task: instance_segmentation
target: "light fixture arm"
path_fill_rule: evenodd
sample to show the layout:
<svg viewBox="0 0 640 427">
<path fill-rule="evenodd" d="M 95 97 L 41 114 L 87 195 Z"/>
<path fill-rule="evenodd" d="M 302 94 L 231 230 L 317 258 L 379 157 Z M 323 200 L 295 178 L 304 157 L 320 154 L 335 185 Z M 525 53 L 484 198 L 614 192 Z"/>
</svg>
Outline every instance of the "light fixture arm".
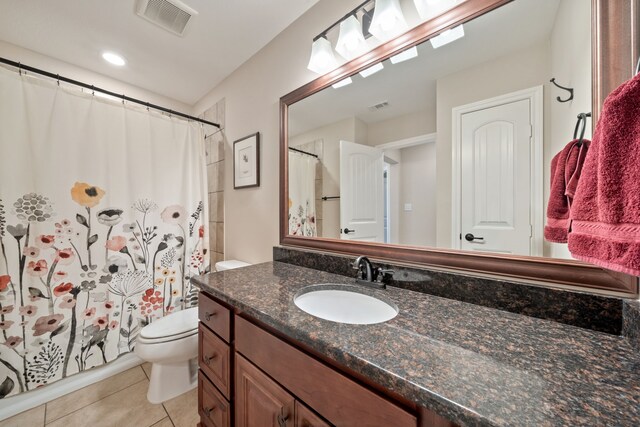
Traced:
<svg viewBox="0 0 640 427">
<path fill-rule="evenodd" d="M 372 3 L 376 0 L 366 0 L 357 6 L 338 20 L 328 27 L 313 39 L 314 42 L 322 37 L 326 37 L 327 33 L 337 26 L 343 21 L 352 15 L 356 15 L 360 10 L 364 10 L 366 13 L 365 6 L 370 3 Z"/>
</svg>

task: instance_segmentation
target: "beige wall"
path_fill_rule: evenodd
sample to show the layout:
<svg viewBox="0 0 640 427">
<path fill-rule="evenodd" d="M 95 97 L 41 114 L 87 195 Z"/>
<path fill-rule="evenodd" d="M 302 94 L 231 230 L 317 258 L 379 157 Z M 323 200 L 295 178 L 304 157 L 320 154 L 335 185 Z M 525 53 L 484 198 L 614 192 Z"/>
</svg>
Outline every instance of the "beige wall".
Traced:
<svg viewBox="0 0 640 427">
<path fill-rule="evenodd" d="M 360 0 L 324 0 L 318 3 L 286 29 L 257 54 L 252 57 L 196 104 L 193 111 L 198 115 L 219 99 L 226 98 L 226 135 L 225 158 L 229 158 L 233 141 L 258 130 L 261 134 L 261 187 L 233 191 L 232 167 L 225 168 L 225 210 L 234 214 L 225 216 L 225 257 L 254 263 L 272 260 L 272 246 L 278 244 L 279 156 L 279 99 L 285 94 L 316 78 L 315 74 L 306 69 L 310 53 L 312 39 L 329 24 L 342 16 L 343 11 L 355 7 Z"/>
<path fill-rule="evenodd" d="M 436 217 L 436 143 L 428 143 L 401 149 L 400 198 L 399 202 L 400 220 L 399 240 L 400 244 L 435 247 L 437 226 Z M 411 211 L 407 211 L 403 208 L 408 203 L 412 205 Z"/>
<path fill-rule="evenodd" d="M 550 106 L 550 140 L 548 145 L 549 149 L 545 150 L 544 157 L 545 170 L 544 183 L 545 190 L 549 188 L 551 158 L 569 142 L 573 135 L 577 114 L 591 111 L 591 40 L 590 36 L 591 10 L 590 3 L 582 0 L 561 0 L 551 36 L 550 57 L 550 76 L 556 78 L 559 84 L 574 88 L 574 98 L 572 102 L 562 103 L 555 101 L 555 97 L 559 95 L 564 99 L 567 93 L 552 86 L 548 87 L 548 95 L 551 99 Z M 566 244 L 558 244 L 545 242 L 544 255 L 559 258 L 571 258 Z M 592 132 L 592 120 L 588 119 L 585 137 L 590 139 Z M 545 213 L 547 204 L 548 197 L 545 197 Z"/>
<path fill-rule="evenodd" d="M 452 168 L 452 108 L 489 98 L 544 84 L 549 80 L 549 44 L 545 42 L 514 53 L 447 76 L 438 80 L 437 85 L 437 140 L 436 144 L 437 172 L 437 246 L 443 248 L 451 247 L 451 229 L 452 225 L 451 210 L 452 200 L 451 196 L 452 184 L 451 180 Z M 547 120 L 549 109 L 548 95 L 545 93 L 545 143 L 549 142 Z"/>
<path fill-rule="evenodd" d="M 367 144 L 373 146 L 435 132 L 436 128 L 436 112 L 432 110 L 422 110 L 405 115 L 374 123 L 369 124 Z"/>
<path fill-rule="evenodd" d="M 179 111 L 189 113 L 191 109 L 191 106 L 130 84 L 103 75 L 24 48 L 2 41 L 0 41 L 0 56 L 5 58 L 60 75 L 118 93 L 123 93 L 131 97 L 170 108 Z M 105 69 L 110 66 L 105 62 Z"/>
</svg>

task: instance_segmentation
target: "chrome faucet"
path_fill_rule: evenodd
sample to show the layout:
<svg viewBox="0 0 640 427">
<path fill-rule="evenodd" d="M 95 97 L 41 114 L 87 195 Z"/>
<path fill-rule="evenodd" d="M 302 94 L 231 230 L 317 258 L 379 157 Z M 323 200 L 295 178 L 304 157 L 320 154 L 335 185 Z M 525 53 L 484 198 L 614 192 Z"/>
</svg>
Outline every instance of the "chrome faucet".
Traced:
<svg viewBox="0 0 640 427">
<path fill-rule="evenodd" d="M 384 283 L 384 279 L 392 276 L 394 272 L 393 270 L 387 270 L 380 267 L 374 267 L 368 258 L 364 256 L 359 256 L 353 263 L 352 268 L 359 271 L 356 280 L 358 283 L 381 288 L 386 288 L 386 284 Z"/>
<path fill-rule="evenodd" d="M 353 268 L 359 271 L 357 279 L 369 282 L 373 282 L 374 279 L 373 274 L 373 267 L 370 261 L 367 257 L 363 256 L 359 256 L 353 263 Z"/>
</svg>

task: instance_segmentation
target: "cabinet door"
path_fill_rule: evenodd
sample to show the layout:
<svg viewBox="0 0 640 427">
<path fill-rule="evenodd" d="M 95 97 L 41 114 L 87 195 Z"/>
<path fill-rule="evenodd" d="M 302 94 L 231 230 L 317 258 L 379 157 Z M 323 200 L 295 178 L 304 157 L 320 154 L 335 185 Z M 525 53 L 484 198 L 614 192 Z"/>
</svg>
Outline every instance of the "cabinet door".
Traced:
<svg viewBox="0 0 640 427">
<path fill-rule="evenodd" d="M 331 425 L 326 422 L 304 405 L 297 401 L 295 403 L 295 427 L 331 427 Z"/>
<path fill-rule="evenodd" d="M 236 382 L 235 397 L 236 427 L 294 427 L 294 397 L 261 371 L 240 355 L 236 354 Z"/>
</svg>

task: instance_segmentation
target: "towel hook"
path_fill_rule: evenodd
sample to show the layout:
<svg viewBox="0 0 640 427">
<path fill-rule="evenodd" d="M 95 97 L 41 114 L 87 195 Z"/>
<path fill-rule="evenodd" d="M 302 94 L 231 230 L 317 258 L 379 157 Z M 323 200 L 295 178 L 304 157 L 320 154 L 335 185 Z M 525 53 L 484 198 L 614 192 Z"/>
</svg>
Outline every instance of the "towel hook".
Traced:
<svg viewBox="0 0 640 427">
<path fill-rule="evenodd" d="M 583 141 L 586 130 L 587 118 L 593 115 L 590 113 L 581 113 L 577 115 L 578 120 L 575 126 L 573 140 L 579 139 L 577 145 L 581 146 Z M 578 129 L 580 129 L 580 135 L 578 139 Z"/>
<path fill-rule="evenodd" d="M 640 58 L 639 56 L 638 61 L 636 66 L 635 75 L 636 75 L 640 74 Z"/>
<path fill-rule="evenodd" d="M 568 98 L 563 100 L 560 96 L 556 98 L 558 102 L 564 103 L 570 101 L 574 98 L 574 90 L 575 89 L 562 86 L 557 83 L 556 84 L 555 78 L 553 78 L 549 81 L 552 83 L 557 87 L 561 89 L 565 90 L 569 92 L 569 96 Z"/>
</svg>

